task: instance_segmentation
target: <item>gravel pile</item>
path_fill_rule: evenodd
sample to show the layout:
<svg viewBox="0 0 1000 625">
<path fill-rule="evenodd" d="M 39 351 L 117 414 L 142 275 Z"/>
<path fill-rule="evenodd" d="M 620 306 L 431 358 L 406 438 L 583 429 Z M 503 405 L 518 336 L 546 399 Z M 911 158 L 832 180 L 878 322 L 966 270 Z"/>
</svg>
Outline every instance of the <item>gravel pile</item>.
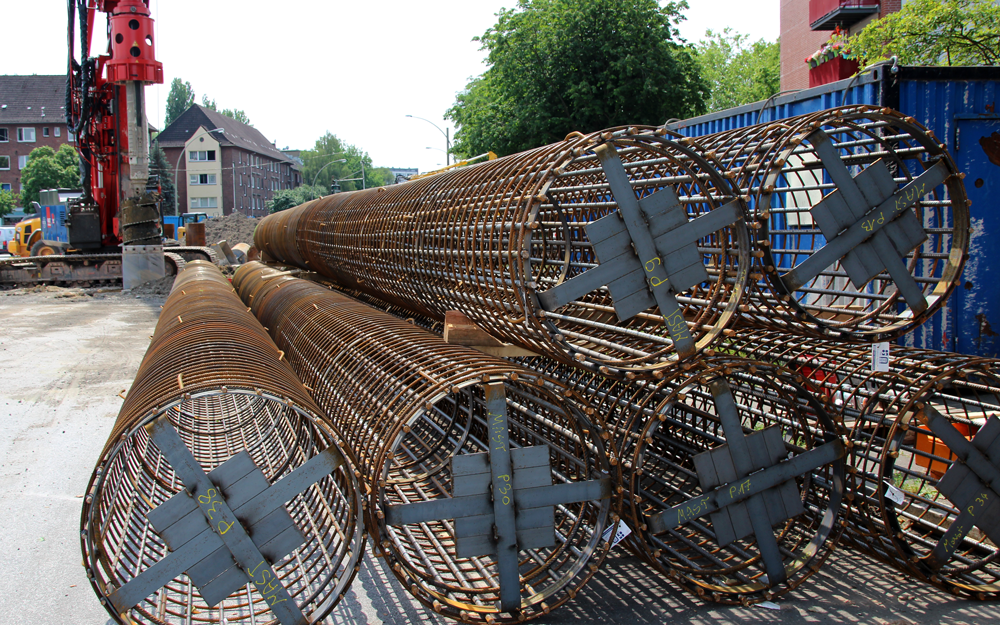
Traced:
<svg viewBox="0 0 1000 625">
<path fill-rule="evenodd" d="M 166 297 L 170 292 L 174 282 L 175 276 L 166 276 L 162 278 L 142 284 L 129 290 L 127 294 L 135 296 L 139 296 Z"/>
<path fill-rule="evenodd" d="M 231 246 L 241 243 L 253 244 L 253 232 L 260 219 L 246 216 L 236 212 L 226 216 L 209 218 L 206 222 L 206 244 L 211 245 L 225 239 Z"/>
</svg>

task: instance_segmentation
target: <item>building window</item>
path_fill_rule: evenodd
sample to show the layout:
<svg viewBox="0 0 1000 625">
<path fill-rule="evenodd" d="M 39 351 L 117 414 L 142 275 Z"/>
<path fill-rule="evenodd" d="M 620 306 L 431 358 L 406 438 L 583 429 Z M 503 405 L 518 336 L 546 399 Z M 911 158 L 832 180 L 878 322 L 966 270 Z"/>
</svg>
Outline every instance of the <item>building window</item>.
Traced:
<svg viewBox="0 0 1000 625">
<path fill-rule="evenodd" d="M 31 127 L 18 127 L 17 130 L 17 138 L 18 142 L 36 142 L 35 128 Z"/>
<path fill-rule="evenodd" d="M 214 162 L 216 159 L 216 150 L 209 150 L 207 151 L 189 151 L 189 161 L 210 161 Z"/>
<path fill-rule="evenodd" d="M 190 174 L 190 185 L 217 185 L 217 174 Z"/>
<path fill-rule="evenodd" d="M 0 128 L 0 142 L 8 142 L 9 140 L 8 134 L 8 130 L 5 128 Z"/>
<path fill-rule="evenodd" d="M 50 135 L 50 131 L 48 127 L 43 127 L 43 132 L 42 130 L 43 137 L 49 137 Z"/>
<path fill-rule="evenodd" d="M 59 127 L 54 127 L 54 136 L 56 137 L 60 137 L 61 135 L 61 128 Z"/>
<path fill-rule="evenodd" d="M 0 191 L 11 191 L 11 184 L 7 183 L 4 183 L 0 184 Z"/>
<path fill-rule="evenodd" d="M 0 170 L 10 170 L 10 156 L 0 156 Z"/>
<path fill-rule="evenodd" d="M 202 197 L 200 198 L 191 198 L 191 208 L 218 208 L 218 197 Z"/>
<path fill-rule="evenodd" d="M 69 142 L 76 142 L 76 135 L 73 131 L 69 130 L 67 132 L 67 137 Z"/>
<path fill-rule="evenodd" d="M 29 157 L 28 155 L 22 155 L 18 157 L 18 169 L 23 169 L 26 167 Z"/>
</svg>

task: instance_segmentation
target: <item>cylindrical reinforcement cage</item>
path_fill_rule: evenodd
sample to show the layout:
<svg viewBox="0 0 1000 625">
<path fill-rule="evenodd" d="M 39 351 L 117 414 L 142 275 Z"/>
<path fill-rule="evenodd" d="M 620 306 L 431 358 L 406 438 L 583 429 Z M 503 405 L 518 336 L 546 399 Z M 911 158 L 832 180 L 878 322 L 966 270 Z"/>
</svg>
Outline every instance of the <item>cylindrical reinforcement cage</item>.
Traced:
<svg viewBox="0 0 1000 625">
<path fill-rule="evenodd" d="M 1000 361 L 950 353 L 895 347 L 880 366 L 886 371 L 874 371 L 871 349 L 812 339 L 796 339 L 773 332 L 746 333 L 720 347 L 796 369 L 850 431 L 849 501 L 853 512 L 846 536 L 847 541 L 903 570 L 911 572 L 955 594 L 978 599 L 1000 599 L 1000 491 Z"/>
<path fill-rule="evenodd" d="M 930 317 L 943 304 L 959 278 L 969 243 L 968 200 L 960 172 L 942 143 L 913 119 L 891 110 L 859 105 L 834 109 L 696 138 L 697 143 L 722 165 L 748 200 L 755 245 L 750 299 L 741 310 L 744 317 L 758 324 L 794 333 L 880 341 L 904 334 Z"/>
<path fill-rule="evenodd" d="M 659 373 L 710 345 L 727 326 L 743 297 L 750 251 L 742 201 L 715 165 L 691 147 L 678 144 L 661 129 L 628 127 L 586 135 L 574 133 L 563 142 L 398 185 L 328 196 L 265 218 L 255 231 L 255 244 L 272 259 L 310 269 L 334 279 L 346 287 L 365 291 L 440 321 L 448 310 L 459 310 L 497 339 L 613 376 Z"/>
<path fill-rule="evenodd" d="M 240 295 L 266 327 L 357 458 L 367 493 L 366 519 L 378 553 L 412 595 L 439 614 L 467 622 L 513 622 L 542 616 L 569 599 L 586 583 L 609 550 L 602 533 L 616 522 L 621 490 L 620 475 L 610 461 L 598 431 L 575 406 L 566 388 L 513 364 L 443 340 L 415 326 L 311 282 L 288 276 L 256 262 L 240 267 L 233 281 Z"/>
<path fill-rule="evenodd" d="M 178 277 L 165 304 L 151 342 L 86 491 L 81 520 L 81 536 L 84 564 L 93 588 L 115 622 L 125 624 L 256 623 L 313 623 L 322 620 L 342 597 L 357 572 L 364 545 L 361 495 L 353 466 L 321 412 L 257 320 L 247 310 L 217 267 L 196 260 Z"/>
<path fill-rule="evenodd" d="M 750 603 L 772 598 L 797 587 L 818 569 L 835 548 L 844 523 L 839 517 L 845 486 L 845 451 L 838 427 L 792 372 L 766 363 L 717 357 L 683 365 L 658 384 L 616 381 L 540 359 L 528 359 L 522 364 L 563 382 L 588 399 L 590 410 L 616 443 L 630 505 L 622 517 L 632 530 L 631 546 L 663 574 L 689 592 L 722 603 Z"/>
</svg>

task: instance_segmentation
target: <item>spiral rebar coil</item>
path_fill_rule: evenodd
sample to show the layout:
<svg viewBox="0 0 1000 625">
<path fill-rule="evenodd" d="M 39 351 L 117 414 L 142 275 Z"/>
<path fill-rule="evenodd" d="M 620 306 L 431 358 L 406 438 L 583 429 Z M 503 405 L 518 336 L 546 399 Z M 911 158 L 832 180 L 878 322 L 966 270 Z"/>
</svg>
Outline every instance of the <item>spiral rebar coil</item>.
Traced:
<svg viewBox="0 0 1000 625">
<path fill-rule="evenodd" d="M 941 481 L 952 469 L 963 474 L 967 451 L 952 451 L 926 421 L 929 414 L 939 415 L 953 427 L 960 447 L 967 446 L 961 439 L 972 439 L 972 445 L 990 451 L 984 437 L 990 436 L 989 422 L 1000 413 L 1000 361 L 949 353 L 893 346 L 888 371 L 874 371 L 870 347 L 793 337 L 769 331 L 745 332 L 721 345 L 719 349 L 783 365 L 798 372 L 850 432 L 852 447 L 848 497 L 853 512 L 846 535 L 847 541 L 907 572 L 911 572 L 952 593 L 979 599 L 1000 598 L 1000 564 L 996 542 L 1000 531 L 1000 515 L 991 507 L 1000 497 L 981 476 L 965 476 L 966 486 L 977 490 L 971 499 L 960 489 Z M 990 461 L 994 467 L 1000 466 L 1000 454 Z"/>
<path fill-rule="evenodd" d="M 796 588 L 821 567 L 836 546 L 844 523 L 839 517 L 845 489 L 845 463 L 839 428 L 813 396 L 797 382 L 793 372 L 767 363 L 715 356 L 683 366 L 659 383 L 616 381 L 538 358 L 520 361 L 531 369 L 560 380 L 589 400 L 585 409 L 609 433 L 619 454 L 630 507 L 622 517 L 633 530 L 631 546 L 660 572 L 692 594 L 723 603 L 750 603 L 772 598 Z M 699 503 L 715 489 L 738 491 L 776 468 L 793 481 L 802 509 L 788 518 L 778 515 L 771 522 L 785 578 L 768 573 L 761 542 L 773 540 L 766 532 L 723 542 L 723 528 L 731 520 L 705 514 Z M 734 439 L 744 436 L 752 448 L 764 445 L 755 435 L 776 426 L 782 442 L 781 462 L 747 478 L 732 475 L 717 488 L 704 484 L 704 465 L 697 457 L 711 451 L 718 466 L 720 451 L 738 443 Z M 744 432 L 726 431 L 720 411 L 727 385 Z M 820 449 L 829 456 L 822 463 L 790 472 L 783 462 Z M 680 524 L 663 523 L 655 518 L 672 508 Z M 790 507 L 774 500 L 774 490 L 764 497 L 769 509 Z M 729 513 L 733 521 L 742 513 L 738 510 Z"/>
<path fill-rule="evenodd" d="M 513 622 L 542 616 L 574 596 L 595 571 L 609 549 L 601 535 L 606 525 L 613 525 L 620 502 L 620 476 L 611 465 L 597 428 L 578 410 L 565 397 L 569 390 L 518 366 L 464 347 L 449 344 L 424 330 L 319 285 L 252 262 L 238 269 L 233 284 L 284 352 L 286 359 L 315 397 L 357 458 L 368 495 L 365 517 L 379 553 L 412 595 L 439 614 L 467 622 Z M 443 519 L 403 524 L 389 522 L 395 508 L 459 497 L 454 461 L 489 450 L 496 433 L 490 426 L 487 389 L 503 382 L 511 450 L 547 445 L 550 480 L 556 486 L 605 479 L 611 496 L 554 507 L 554 546 L 522 549 L 518 556 L 520 608 L 500 610 L 503 583 L 495 556 L 458 556 L 458 521 Z"/>
<path fill-rule="evenodd" d="M 113 593 L 145 574 L 175 551 L 146 517 L 179 493 L 188 493 L 167 457 L 153 441 L 146 426 L 165 421 L 174 428 L 202 471 L 211 471 L 244 451 L 271 484 L 323 452 L 343 454 L 332 430 L 323 422 L 322 414 L 260 324 L 243 305 L 217 267 L 202 261 L 193 261 L 177 279 L 164 306 L 152 340 L 89 483 L 82 510 L 81 535 L 84 563 L 92 586 L 116 623 L 188 623 L 278 622 L 267 601 L 249 582 L 216 605 L 208 605 L 190 576 L 178 572 L 128 609 L 114 607 Z M 343 464 L 288 501 L 285 508 L 307 540 L 285 558 L 268 563 L 309 624 L 322 620 L 342 597 L 357 572 L 364 541 L 360 491 L 352 468 Z"/>
<path fill-rule="evenodd" d="M 890 110 L 858 104 L 696 138 L 697 143 L 721 164 L 748 199 L 755 245 L 750 301 L 741 309 L 744 317 L 758 324 L 792 333 L 871 340 L 898 337 L 925 321 L 943 304 L 959 278 L 968 247 L 970 220 L 963 178 L 944 145 L 914 119 Z"/>
<path fill-rule="evenodd" d="M 265 218 L 255 230 L 255 244 L 272 259 L 310 269 L 439 321 L 448 310 L 459 310 L 498 339 L 611 375 L 659 372 L 709 346 L 729 323 L 744 293 L 750 251 L 742 201 L 709 158 L 665 136 L 665 130 L 629 127 L 585 135 L 576 132 L 560 143 L 398 185 L 328 196 Z"/>
</svg>

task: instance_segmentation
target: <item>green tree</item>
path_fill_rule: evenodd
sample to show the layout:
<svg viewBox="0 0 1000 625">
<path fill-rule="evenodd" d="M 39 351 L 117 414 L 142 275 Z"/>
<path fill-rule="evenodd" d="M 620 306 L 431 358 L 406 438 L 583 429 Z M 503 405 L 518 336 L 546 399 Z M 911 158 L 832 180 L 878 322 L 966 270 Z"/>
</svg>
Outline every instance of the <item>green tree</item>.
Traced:
<svg viewBox="0 0 1000 625">
<path fill-rule="evenodd" d="M 165 213 L 173 214 L 174 206 L 174 200 L 176 192 L 173 173 L 174 172 L 173 165 L 169 163 L 165 153 L 155 141 L 151 146 L 150 153 L 150 174 L 154 174 L 158 176 L 162 196 L 161 200 Z"/>
<path fill-rule="evenodd" d="M 587 132 L 625 124 L 661 124 L 668 118 L 685 117 L 705 111 L 706 86 L 700 75 L 693 50 L 680 39 L 676 27 L 683 18 L 680 12 L 688 7 L 687 1 L 667 2 L 662 8 L 656 0 L 518 0 L 517 8 L 501 10 L 496 24 L 477 39 L 488 54 L 486 71 L 468 84 L 445 115 L 458 126 L 453 151 L 464 158 L 489 151 L 504 155 L 559 141 L 574 130 Z"/>
<path fill-rule="evenodd" d="M 170 90 L 168 94 L 164 123 L 165 127 L 168 126 L 175 120 L 195 102 L 195 93 L 190 83 L 182 80 L 179 78 L 174 78 L 171 84 Z"/>
<path fill-rule="evenodd" d="M 0 217 L 4 216 L 9 214 L 17 208 L 19 201 L 18 195 L 8 190 L 0 190 Z"/>
<path fill-rule="evenodd" d="M 909 0 L 900 11 L 869 23 L 862 31 L 850 39 L 851 49 L 859 58 L 863 66 L 896 56 L 902 65 L 997 65 L 1000 61 L 1000 7 L 992 0 Z"/>
<path fill-rule="evenodd" d="M 320 185 L 315 186 L 306 185 L 290 189 L 284 189 L 279 191 L 274 194 L 273 198 L 266 203 L 266 207 L 270 213 L 274 213 L 289 209 L 330 193 L 328 189 Z"/>
<path fill-rule="evenodd" d="M 30 153 L 27 165 L 22 171 L 21 178 L 23 189 L 21 199 L 24 205 L 29 205 L 33 201 L 39 201 L 39 192 L 44 189 L 65 188 L 78 188 L 80 184 L 80 178 L 79 159 L 75 149 L 68 144 L 62 144 L 57 152 L 46 146 L 36 148 Z"/>
<path fill-rule="evenodd" d="M 364 172 L 364 186 L 368 188 L 382 186 L 393 182 L 391 172 L 386 168 L 375 168 L 369 155 L 358 147 L 344 142 L 332 133 L 328 132 L 317 140 L 312 150 L 304 150 L 301 155 L 304 164 L 302 171 L 304 184 L 311 185 L 315 179 L 316 184 L 327 190 L 334 181 L 338 181 L 342 191 L 362 190 L 362 181 L 349 179 L 361 178 L 362 168 Z M 335 162 L 342 158 L 345 162 Z"/>
<path fill-rule="evenodd" d="M 768 42 L 762 39 L 751 43 L 748 35 L 738 33 L 726 27 L 722 32 L 706 31 L 706 38 L 696 45 L 698 63 L 703 77 L 708 84 L 709 99 L 707 108 L 712 112 L 766 99 L 780 91 L 780 55 L 778 42 Z"/>
</svg>

